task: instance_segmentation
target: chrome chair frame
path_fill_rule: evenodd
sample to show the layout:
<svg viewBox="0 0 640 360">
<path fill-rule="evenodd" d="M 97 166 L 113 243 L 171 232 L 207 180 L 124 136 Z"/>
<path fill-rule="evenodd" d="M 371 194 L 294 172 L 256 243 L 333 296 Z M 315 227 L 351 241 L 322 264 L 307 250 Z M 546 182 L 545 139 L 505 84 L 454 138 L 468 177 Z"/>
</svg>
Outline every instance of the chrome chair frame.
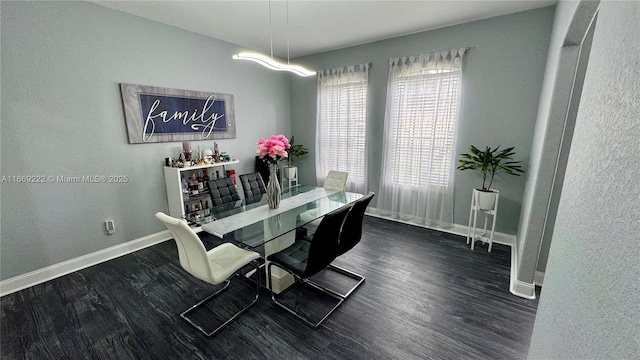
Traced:
<svg viewBox="0 0 640 360">
<path fill-rule="evenodd" d="M 267 269 L 268 278 L 271 278 L 272 270 L 272 266 L 276 266 L 290 274 L 297 280 L 309 285 L 314 288 L 338 300 L 338 303 L 331 308 L 319 321 L 315 323 L 306 318 L 277 299 L 272 288 L 271 290 L 271 295 L 272 301 L 280 307 L 284 309 L 315 329 L 319 328 L 326 319 L 346 300 L 346 297 L 335 291 L 317 284 L 311 281 L 307 278 L 303 279 L 299 276 L 273 262 L 269 262 Z M 289 288 L 282 293 L 285 293 L 291 289 Z"/>
<path fill-rule="evenodd" d="M 271 286 L 271 297 L 274 303 L 286 310 L 310 326 L 316 329 L 343 303 L 346 298 L 337 292 L 308 280 L 310 277 L 327 268 L 335 258 L 338 253 L 338 246 L 340 230 L 349 210 L 346 206 L 324 216 L 322 221 L 311 241 L 300 239 L 296 240 L 294 244 L 278 253 L 270 255 L 267 259 L 268 263 L 267 268 L 267 279 L 271 279 L 273 265 L 292 275 L 296 281 L 304 283 L 334 298 L 337 302 L 319 321 L 314 323 L 300 314 L 296 311 L 277 299 Z M 272 260 L 280 256 L 277 255 L 283 252 L 289 256 L 289 251 L 298 252 L 306 242 L 309 247 L 304 258 L 304 269 L 298 268 L 293 270 L 286 268 L 287 264 L 280 264 Z M 283 293 L 288 292 L 292 287 L 288 287 Z"/>
<path fill-rule="evenodd" d="M 335 265 L 332 262 L 327 268 L 341 274 L 351 278 L 358 282 L 350 288 L 345 294 L 341 294 L 332 290 L 332 291 L 340 296 L 344 297 L 345 299 L 349 297 L 361 284 L 365 282 L 366 278 L 363 276 L 339 266 Z"/>
<path fill-rule="evenodd" d="M 216 286 L 224 283 L 221 289 L 182 312 L 180 316 L 191 325 L 208 337 L 213 336 L 250 307 L 256 303 L 259 296 L 260 288 L 259 278 L 256 284 L 256 296 L 249 304 L 233 315 L 212 331 L 208 331 L 188 316 L 227 290 L 234 275 L 238 275 L 252 263 L 258 271 L 261 264 L 257 261 L 260 257 L 259 253 L 242 249 L 230 243 L 223 243 L 207 251 L 201 239 L 187 223 L 183 220 L 169 216 L 161 212 L 157 212 L 154 216 L 167 227 L 173 238 L 177 247 L 180 266 L 191 275 L 200 280 Z M 220 260 L 224 259 L 222 263 L 212 269 L 212 264 Z"/>
<path fill-rule="evenodd" d="M 222 324 L 212 331 L 208 332 L 201 326 L 188 317 L 188 315 L 207 304 L 209 302 L 224 292 L 229 286 L 231 281 L 228 279 L 224 281 L 224 286 L 213 294 L 200 301 L 180 314 L 181 318 L 200 331 L 207 337 L 212 337 L 256 303 L 259 297 L 260 287 L 260 276 L 257 276 L 256 286 L 256 295 L 252 302 L 236 313 Z M 259 273 L 260 265 L 258 261 L 254 260 L 252 262 Z M 238 276 L 237 272 L 235 276 Z"/>
<path fill-rule="evenodd" d="M 347 230 L 352 231 L 356 230 L 356 234 L 348 234 L 356 237 L 357 239 L 350 241 L 346 248 L 339 248 L 338 254 L 336 258 L 342 256 L 354 247 L 360 241 L 361 237 L 362 219 L 368 205 L 375 195 L 375 193 L 371 192 L 357 201 L 351 208 L 344 222 L 340 236 L 340 242 L 344 241 L 345 233 L 345 228 L 350 226 L 352 222 L 356 221 L 357 227 L 354 229 L 346 229 Z M 366 279 L 365 277 L 352 271 L 331 263 L 327 268 L 357 281 L 357 283 L 348 290 L 344 295 L 331 290 L 336 294 L 345 298 L 348 298 Z M 357 218 L 353 219 L 351 216 L 354 211 L 358 211 L 362 213 L 356 214 Z"/>
</svg>

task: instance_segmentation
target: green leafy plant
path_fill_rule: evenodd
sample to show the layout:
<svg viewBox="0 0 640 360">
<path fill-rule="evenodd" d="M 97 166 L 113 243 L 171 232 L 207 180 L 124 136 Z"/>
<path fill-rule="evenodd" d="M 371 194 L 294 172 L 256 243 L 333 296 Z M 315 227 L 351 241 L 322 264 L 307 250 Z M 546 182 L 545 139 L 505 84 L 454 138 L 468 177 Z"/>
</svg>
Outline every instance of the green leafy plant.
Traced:
<svg viewBox="0 0 640 360">
<path fill-rule="evenodd" d="M 482 191 L 490 191 L 491 185 L 496 174 L 503 173 L 511 175 L 520 176 L 520 173 L 524 173 L 520 165 L 521 161 L 513 161 L 512 157 L 515 153 L 511 147 L 501 150 L 499 145 L 494 150 L 487 146 L 484 151 L 480 150 L 471 144 L 468 153 L 460 155 L 458 170 L 476 170 L 482 173 L 483 178 Z M 489 184 L 485 187 L 488 176 L 489 178 Z"/>
<path fill-rule="evenodd" d="M 307 148 L 300 144 L 295 144 L 294 141 L 294 136 L 291 136 L 290 141 L 290 147 L 286 150 L 288 154 L 288 165 L 289 167 L 293 166 L 293 164 L 294 158 L 298 158 L 308 154 L 309 152 Z"/>
</svg>

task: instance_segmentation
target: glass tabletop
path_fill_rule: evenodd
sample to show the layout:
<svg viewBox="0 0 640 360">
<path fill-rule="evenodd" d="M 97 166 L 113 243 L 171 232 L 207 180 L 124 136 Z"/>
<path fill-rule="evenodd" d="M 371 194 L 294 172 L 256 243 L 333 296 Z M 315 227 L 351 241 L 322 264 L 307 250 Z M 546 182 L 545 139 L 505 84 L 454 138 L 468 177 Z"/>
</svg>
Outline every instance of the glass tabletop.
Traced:
<svg viewBox="0 0 640 360">
<path fill-rule="evenodd" d="M 266 194 L 218 206 L 211 208 L 209 214 L 201 214 L 190 216 L 189 220 L 201 225 L 203 230 L 228 241 L 239 243 L 247 247 L 257 247 L 284 234 L 357 200 L 364 195 L 359 194 L 332 190 L 306 185 L 296 185 L 282 190 L 282 195 L 279 209 L 269 209 Z"/>
</svg>

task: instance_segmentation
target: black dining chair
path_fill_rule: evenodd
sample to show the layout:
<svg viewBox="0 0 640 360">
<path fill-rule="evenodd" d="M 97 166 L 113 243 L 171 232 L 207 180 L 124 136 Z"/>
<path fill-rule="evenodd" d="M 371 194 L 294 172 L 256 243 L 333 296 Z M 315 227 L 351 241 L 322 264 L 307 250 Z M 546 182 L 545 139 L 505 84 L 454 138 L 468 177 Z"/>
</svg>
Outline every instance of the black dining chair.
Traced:
<svg viewBox="0 0 640 360">
<path fill-rule="evenodd" d="M 310 241 L 298 238 L 292 245 L 277 253 L 268 256 L 267 279 L 271 279 L 272 269 L 275 266 L 291 274 L 297 282 L 303 282 L 337 300 L 337 304 L 330 309 L 319 321 L 313 322 L 300 314 L 296 311 L 277 299 L 271 286 L 271 294 L 273 302 L 288 311 L 312 327 L 317 328 L 328 318 L 331 313 L 341 305 L 345 298 L 333 291 L 306 280 L 329 266 L 338 252 L 339 237 L 342 224 L 349 211 L 349 207 L 343 207 L 324 216 L 322 221 Z M 278 296 L 291 289 L 290 287 Z"/>
<path fill-rule="evenodd" d="M 239 176 L 240 181 L 244 192 L 244 196 L 246 199 L 250 198 L 266 193 L 266 187 L 262 177 L 260 173 L 256 172 L 255 173 L 243 174 Z"/>
<path fill-rule="evenodd" d="M 349 251 L 359 243 L 362 237 L 362 229 L 365 212 L 369 204 L 375 195 L 374 191 L 361 198 L 354 203 L 344 221 L 341 232 L 336 257 L 343 255 Z M 343 268 L 332 263 L 329 266 L 330 269 L 358 281 L 347 293 L 342 295 L 346 298 L 354 291 L 365 281 L 365 277 Z"/>
<path fill-rule="evenodd" d="M 241 199 L 237 191 L 236 185 L 235 185 L 230 177 L 227 177 L 219 179 L 208 181 L 210 195 L 213 205 L 216 206 L 233 202 Z"/>
</svg>

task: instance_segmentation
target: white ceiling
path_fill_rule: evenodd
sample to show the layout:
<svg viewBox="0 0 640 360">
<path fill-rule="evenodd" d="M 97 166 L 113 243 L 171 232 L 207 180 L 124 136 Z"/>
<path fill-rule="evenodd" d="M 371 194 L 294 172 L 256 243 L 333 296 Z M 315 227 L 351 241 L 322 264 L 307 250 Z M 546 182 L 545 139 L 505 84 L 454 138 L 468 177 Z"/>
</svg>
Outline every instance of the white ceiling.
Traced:
<svg viewBox="0 0 640 360">
<path fill-rule="evenodd" d="M 97 4 L 214 38 L 237 44 L 250 49 L 270 54 L 269 5 L 271 9 L 274 55 L 287 58 L 287 7 L 288 11 L 288 28 L 291 58 L 317 53 L 472 21 L 553 5 L 556 1 L 535 0 L 531 1 L 517 0 L 494 1 L 488 0 L 463 1 L 459 0 L 437 1 L 433 0 L 411 1 L 375 1 L 341 0 L 337 1 L 281 0 L 269 0 L 201 1 L 92 1 Z"/>
</svg>

